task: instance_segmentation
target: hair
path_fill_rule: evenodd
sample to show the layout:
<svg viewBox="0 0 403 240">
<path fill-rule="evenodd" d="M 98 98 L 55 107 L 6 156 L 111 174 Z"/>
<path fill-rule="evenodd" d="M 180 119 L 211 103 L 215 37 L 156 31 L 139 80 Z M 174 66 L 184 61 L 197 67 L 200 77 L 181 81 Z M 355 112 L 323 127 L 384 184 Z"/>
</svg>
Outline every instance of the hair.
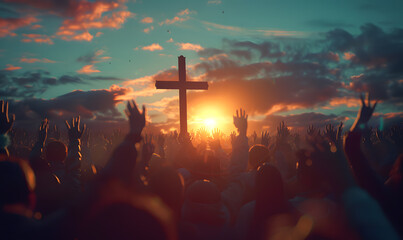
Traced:
<svg viewBox="0 0 403 240">
<path fill-rule="evenodd" d="M 287 202 L 285 197 L 283 180 L 279 171 L 275 166 L 267 163 L 266 163 L 258 168 L 256 175 L 256 203 L 254 211 L 254 217 L 252 223 L 250 227 L 250 233 L 253 238 L 258 239 L 263 239 L 266 233 L 266 229 L 268 221 L 273 217 L 284 212 L 287 206 Z"/>
<path fill-rule="evenodd" d="M 250 168 L 255 169 L 256 169 L 260 166 L 266 162 L 269 162 L 270 158 L 270 153 L 268 149 L 268 148 L 263 145 L 259 144 L 256 144 L 249 149 L 249 161 L 248 161 Z"/>
<path fill-rule="evenodd" d="M 30 194 L 32 194 L 35 187 L 35 177 L 33 172 L 29 165 L 23 161 L 0 161 L 0 206 L 3 207 L 4 205 L 21 203 L 27 205 L 27 206 L 31 204 L 30 199 Z"/>
<path fill-rule="evenodd" d="M 49 143 L 48 143 L 45 148 L 45 152 L 46 158 L 48 162 L 62 162 L 66 159 L 67 155 L 67 148 L 65 144 L 60 141 L 53 141 Z"/>
<path fill-rule="evenodd" d="M 179 217 L 184 198 L 184 182 L 183 178 L 174 168 L 168 167 L 164 167 L 151 176 L 149 183 L 149 185 L 154 193 L 158 195 L 162 199 L 164 203 L 172 209 L 175 213 Z"/>
<path fill-rule="evenodd" d="M 216 184 L 208 180 L 198 180 L 189 186 L 186 193 L 186 199 L 187 199 L 192 202 L 197 203 L 211 204 L 216 203 L 221 201 L 221 194 L 219 189 Z"/>
<path fill-rule="evenodd" d="M 79 239 L 86 239 L 153 239 L 172 240 L 177 238 L 176 224 L 171 212 L 161 200 L 155 196 L 139 194 L 135 194 L 119 181 L 113 180 L 107 180 L 99 189 L 89 196 L 90 200 L 87 207 L 83 208 L 84 215 L 79 221 Z"/>
</svg>

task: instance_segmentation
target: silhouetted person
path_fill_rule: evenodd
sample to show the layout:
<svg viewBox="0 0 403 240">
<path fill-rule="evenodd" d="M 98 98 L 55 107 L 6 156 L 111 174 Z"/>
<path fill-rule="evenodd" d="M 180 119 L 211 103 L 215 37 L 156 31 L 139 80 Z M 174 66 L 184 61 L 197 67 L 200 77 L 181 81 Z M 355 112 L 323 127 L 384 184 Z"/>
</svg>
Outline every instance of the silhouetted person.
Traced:
<svg viewBox="0 0 403 240">
<path fill-rule="evenodd" d="M 33 211 L 35 204 L 35 196 L 34 192 L 35 182 L 35 177 L 33 172 L 27 163 L 23 162 L 0 161 L 0 239 L 51 239 L 53 229 L 47 228 L 40 222 L 33 218 Z"/>
</svg>

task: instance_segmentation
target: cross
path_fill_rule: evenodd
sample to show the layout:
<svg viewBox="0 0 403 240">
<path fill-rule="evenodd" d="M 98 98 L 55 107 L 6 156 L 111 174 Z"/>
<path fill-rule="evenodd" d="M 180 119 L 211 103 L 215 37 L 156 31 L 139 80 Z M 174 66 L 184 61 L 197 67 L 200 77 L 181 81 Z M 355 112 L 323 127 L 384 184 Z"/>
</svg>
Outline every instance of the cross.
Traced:
<svg viewBox="0 0 403 240">
<path fill-rule="evenodd" d="M 155 85 L 157 89 L 179 89 L 179 97 L 180 119 L 180 134 L 184 134 L 187 133 L 187 104 L 186 91 L 187 89 L 200 90 L 208 90 L 208 82 L 186 82 L 186 68 L 185 57 L 182 55 L 178 57 L 178 65 L 179 81 L 156 81 Z"/>
</svg>

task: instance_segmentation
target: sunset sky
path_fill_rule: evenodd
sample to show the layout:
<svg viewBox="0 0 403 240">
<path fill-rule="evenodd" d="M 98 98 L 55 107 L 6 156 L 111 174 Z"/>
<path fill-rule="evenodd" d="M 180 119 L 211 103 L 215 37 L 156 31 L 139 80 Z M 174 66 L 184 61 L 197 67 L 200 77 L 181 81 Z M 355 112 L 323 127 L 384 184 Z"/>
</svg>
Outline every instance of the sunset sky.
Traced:
<svg viewBox="0 0 403 240">
<path fill-rule="evenodd" d="M 249 114 L 249 132 L 267 130 L 273 133 L 281 119 L 298 132 L 310 123 L 322 128 L 327 123 L 345 122 L 351 126 L 359 106 L 359 92 L 370 92 L 372 98 L 380 100 L 372 124 L 377 127 L 403 121 L 403 2 L 399 0 L 375 1 L 320 0 L 294 1 L 250 1 L 228 0 L 172 1 L 142 0 L 132 1 L 26 0 L 3 0 L 0 4 L 0 98 L 10 101 L 10 111 L 16 114 L 17 124 L 36 123 L 45 117 L 55 122 L 80 114 L 89 125 L 110 124 L 124 124 L 124 100 L 135 98 L 138 104 L 145 104 L 148 109 L 149 126 L 166 130 L 178 127 L 178 90 L 155 90 L 155 80 L 177 80 L 177 56 L 184 55 L 187 61 L 188 80 L 209 81 L 209 91 L 188 91 L 188 115 L 190 129 L 219 127 L 226 133 L 233 131 L 232 118 L 236 108 L 243 107 Z"/>
</svg>

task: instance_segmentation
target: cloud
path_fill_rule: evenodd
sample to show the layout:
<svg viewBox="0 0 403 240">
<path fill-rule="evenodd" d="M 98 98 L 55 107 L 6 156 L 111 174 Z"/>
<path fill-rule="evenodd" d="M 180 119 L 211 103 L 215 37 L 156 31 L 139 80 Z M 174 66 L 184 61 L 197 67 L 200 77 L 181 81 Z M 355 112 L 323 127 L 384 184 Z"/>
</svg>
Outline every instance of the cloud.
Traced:
<svg viewBox="0 0 403 240">
<path fill-rule="evenodd" d="M 144 23 L 148 23 L 146 24 L 153 23 L 153 18 L 151 17 L 146 17 L 142 19 L 141 22 Z"/>
<path fill-rule="evenodd" d="M 163 50 L 163 47 L 161 46 L 157 43 L 153 43 L 153 44 L 146 46 L 142 47 L 142 50 L 150 51 Z"/>
<path fill-rule="evenodd" d="M 174 42 L 175 41 L 171 38 L 165 42 L 170 43 Z"/>
<path fill-rule="evenodd" d="M 77 90 L 48 100 L 35 98 L 29 98 L 19 101 L 10 101 L 10 112 L 15 113 L 17 121 L 31 120 L 47 118 L 52 121 L 65 120 L 71 117 L 79 115 L 87 121 L 96 121 L 100 118 L 102 122 L 106 118 L 112 120 L 118 121 L 122 119 L 122 114 L 117 110 L 116 105 L 120 103 L 125 99 L 125 95 L 131 92 L 131 89 L 113 85 L 108 89 L 98 89 L 87 91 Z"/>
<path fill-rule="evenodd" d="M 308 35 L 306 32 L 296 31 L 277 30 L 267 29 L 251 29 L 234 26 L 224 25 L 206 21 L 200 21 L 206 28 L 209 31 L 223 32 L 223 30 L 232 35 L 243 35 L 243 36 L 247 35 L 255 37 L 258 36 L 264 36 L 285 37 L 305 37 Z"/>
<path fill-rule="evenodd" d="M 150 31 L 154 30 L 154 27 L 152 26 L 148 28 L 146 28 L 143 30 L 145 33 L 149 33 Z"/>
<path fill-rule="evenodd" d="M 100 49 L 98 50 L 92 51 L 88 53 L 85 55 L 81 56 L 77 58 L 77 62 L 82 62 L 88 64 L 92 64 L 101 62 L 105 60 L 109 59 L 111 58 L 106 56 L 102 56 L 105 52 L 104 50 Z"/>
<path fill-rule="evenodd" d="M 218 5 L 222 3 L 222 1 L 220 0 L 210 0 L 206 3 L 209 4 L 211 4 Z"/>
<path fill-rule="evenodd" d="M 388 100 L 395 103 L 401 103 L 403 98 L 396 95 L 395 92 L 403 88 L 403 84 L 400 81 L 403 71 L 403 44 L 403 29 L 394 29 L 388 32 L 373 24 L 368 23 L 360 27 L 361 33 L 354 35 L 343 29 L 336 29 L 326 33 L 326 40 L 329 50 L 344 55 L 344 59 L 349 60 L 348 68 L 356 71 L 353 74 L 357 76 L 363 74 L 359 79 L 353 79 L 345 84 L 346 88 L 355 92 L 369 91 L 373 97 L 382 100 Z"/>
<path fill-rule="evenodd" d="M 325 28 L 327 29 L 332 28 L 351 28 L 355 26 L 352 24 L 347 23 L 343 22 L 327 20 L 323 19 L 313 19 L 315 20 L 310 20 L 306 22 L 308 25 L 316 27 Z"/>
<path fill-rule="evenodd" d="M 190 13 L 189 9 L 186 9 L 181 11 L 176 15 L 180 16 L 189 15 Z"/>
<path fill-rule="evenodd" d="M 96 69 L 93 64 L 89 64 L 91 65 L 86 65 L 81 68 L 82 69 L 77 70 L 77 73 L 84 74 L 90 74 L 100 72 L 100 70 Z"/>
<path fill-rule="evenodd" d="M 21 67 L 15 66 L 14 66 L 11 64 L 6 64 L 6 68 L 2 69 L 8 71 L 13 71 L 21 69 Z"/>
<path fill-rule="evenodd" d="M 34 63 L 38 62 L 43 63 L 56 63 L 56 61 L 50 60 L 46 58 L 39 59 L 37 58 L 30 58 L 22 57 L 20 60 L 20 62 L 29 63 Z"/>
<path fill-rule="evenodd" d="M 109 76 L 100 76 L 78 75 L 69 75 L 65 74 L 60 76 L 54 76 L 49 72 L 41 70 L 29 71 L 24 72 L 8 71 L 2 70 L 4 71 L 0 71 L 0 96 L 6 97 L 10 99 L 23 99 L 37 97 L 56 86 L 70 84 L 74 84 L 74 86 L 80 86 L 77 84 L 83 84 L 90 83 L 94 81 L 110 81 L 114 83 L 124 81 L 125 79 Z"/>
<path fill-rule="evenodd" d="M 295 127 L 302 127 L 309 120 L 321 126 L 326 122 L 334 123 L 340 120 L 352 120 L 348 115 L 326 115 L 322 113 L 310 113 L 314 110 L 327 112 L 342 108 L 357 108 L 359 104 L 358 92 L 370 91 L 374 99 L 381 99 L 384 111 L 401 111 L 403 104 L 403 82 L 400 67 L 403 61 L 402 46 L 397 43 L 403 42 L 403 30 L 397 29 L 387 32 L 370 25 L 364 25 L 359 33 L 354 34 L 342 29 L 331 30 L 319 38 L 307 39 L 292 39 L 276 38 L 265 40 L 243 41 L 223 39 L 222 48 L 204 48 L 197 52 L 201 62 L 188 66 L 188 80 L 209 81 L 209 91 L 188 91 L 189 116 L 196 116 L 200 109 L 219 108 L 221 114 L 231 116 L 236 108 L 243 107 L 253 116 L 276 116 L 270 120 L 285 119 Z M 142 95 L 158 97 L 161 92 L 155 90 L 155 80 L 170 80 L 177 81 L 177 70 L 173 68 L 148 76 L 139 89 Z M 168 119 L 174 119 L 177 113 L 177 99 L 165 99 L 153 107 Z M 294 116 L 289 115 L 295 112 L 302 113 Z M 166 108 L 158 105 L 165 104 Z M 375 47 L 382 46 L 381 50 Z"/>
<path fill-rule="evenodd" d="M 33 30 L 40 29 L 38 28 L 43 28 L 43 26 L 38 24 L 34 24 L 36 25 L 32 25 L 31 28 Z"/>
<path fill-rule="evenodd" d="M 196 52 L 200 51 L 204 49 L 203 47 L 197 44 L 187 43 L 176 43 L 180 48 L 180 50 L 189 50 L 196 51 Z"/>
<path fill-rule="evenodd" d="M 77 73 L 86 74 L 90 74 L 100 72 L 100 70 L 96 69 L 95 65 L 93 64 L 101 62 L 108 60 L 112 57 L 106 56 L 102 56 L 105 52 L 104 50 L 100 49 L 95 51 L 90 52 L 85 55 L 81 56 L 78 59 L 77 57 L 77 62 L 81 62 L 87 64 L 84 66 L 79 70 L 77 70 Z"/>
<path fill-rule="evenodd" d="M 191 17 L 187 16 L 193 12 L 188 10 L 190 9 L 187 9 L 183 10 L 176 14 L 178 15 L 176 16 L 171 19 L 167 19 L 159 23 L 160 26 L 165 25 L 171 25 L 175 23 L 182 22 L 189 20 L 190 18 Z"/>
<path fill-rule="evenodd" d="M 1 18 L 0 16 L 0 37 L 12 36 L 16 36 L 17 35 L 14 31 L 20 28 L 28 26 L 32 24 L 33 23 L 38 22 L 38 19 L 34 17 L 16 18 Z"/>
<path fill-rule="evenodd" d="M 124 1 L 78 1 L 74 0 L 56 1 L 57 0 L 39 1 L 19 0 L 14 2 L 19 8 L 32 11 L 39 15 L 40 14 L 49 14 L 58 16 L 63 18 L 62 24 L 56 33 L 62 39 L 68 41 L 91 41 L 93 37 L 89 30 L 107 28 L 118 29 L 125 23 L 127 19 L 134 16 L 135 14 L 128 11 Z M 23 41 L 28 42 L 28 40 Z"/>
<path fill-rule="evenodd" d="M 20 41 L 25 42 L 30 42 L 43 43 L 47 44 L 52 45 L 55 43 L 53 41 L 49 36 L 40 34 L 22 34 L 25 38 Z"/>
</svg>

